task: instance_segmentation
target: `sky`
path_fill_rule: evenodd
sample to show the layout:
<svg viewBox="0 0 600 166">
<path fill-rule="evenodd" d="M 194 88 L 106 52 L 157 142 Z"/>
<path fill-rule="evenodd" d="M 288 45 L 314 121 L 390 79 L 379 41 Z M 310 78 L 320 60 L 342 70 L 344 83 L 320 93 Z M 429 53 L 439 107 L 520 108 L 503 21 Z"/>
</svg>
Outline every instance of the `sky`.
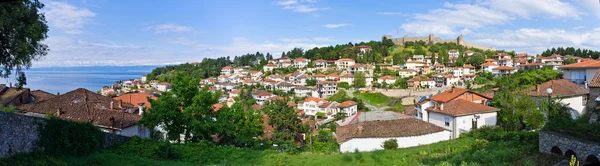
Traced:
<svg viewBox="0 0 600 166">
<path fill-rule="evenodd" d="M 288 51 L 295 47 L 310 49 L 316 47 L 375 40 L 379 40 L 386 34 L 396 37 L 405 35 L 414 36 L 425 36 L 433 34 L 443 39 L 453 39 L 462 34 L 467 42 L 500 49 L 537 54 L 548 48 L 569 46 L 600 50 L 600 2 L 596 0 L 461 0 L 455 1 L 433 0 L 380 0 L 374 1 L 318 0 L 284 0 L 280 1 L 264 0 L 238 0 L 234 1 L 220 0 L 137 1 L 95 0 L 39 0 L 46 5 L 42 10 L 50 28 L 46 42 L 50 49 L 48 55 L 39 61 L 33 63 L 33 67 L 78 66 L 97 66 L 160 65 L 200 61 L 204 58 L 232 57 L 259 51 L 264 53 L 269 52 L 279 57 L 283 51 Z"/>
</svg>

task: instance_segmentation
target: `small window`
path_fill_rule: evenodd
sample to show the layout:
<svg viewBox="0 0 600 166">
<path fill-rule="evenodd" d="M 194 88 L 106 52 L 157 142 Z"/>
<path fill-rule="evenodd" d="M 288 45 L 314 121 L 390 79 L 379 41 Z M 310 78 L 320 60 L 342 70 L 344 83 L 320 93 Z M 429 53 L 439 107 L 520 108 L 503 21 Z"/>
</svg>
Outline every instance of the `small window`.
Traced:
<svg viewBox="0 0 600 166">
<path fill-rule="evenodd" d="M 446 126 L 450 126 L 450 118 L 446 117 L 444 117 L 445 125 Z"/>
</svg>

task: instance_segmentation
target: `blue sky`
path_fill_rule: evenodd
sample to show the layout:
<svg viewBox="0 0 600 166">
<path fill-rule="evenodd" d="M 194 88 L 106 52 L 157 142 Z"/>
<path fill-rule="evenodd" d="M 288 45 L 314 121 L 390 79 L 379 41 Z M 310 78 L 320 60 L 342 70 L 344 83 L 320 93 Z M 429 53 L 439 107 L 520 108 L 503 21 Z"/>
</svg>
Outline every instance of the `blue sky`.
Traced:
<svg viewBox="0 0 600 166">
<path fill-rule="evenodd" d="M 132 1 L 82 0 L 65 1 L 57 0 L 41 0 L 47 6 L 43 9 L 50 27 L 49 37 L 46 41 L 51 50 L 46 58 L 34 63 L 34 67 L 116 65 L 158 65 L 199 61 L 206 57 L 235 56 L 255 51 L 268 52 L 278 55 L 295 47 L 309 48 L 353 42 L 379 40 L 384 33 L 396 36 L 425 36 L 431 33 L 444 39 L 454 39 L 462 33 L 468 42 L 500 49 L 537 54 L 549 47 L 572 46 L 600 50 L 600 3 L 596 0 L 465 0 L 454 1 L 428 0 L 415 1 L 411 0 L 367 1 L 286 0 L 278 1 L 259 0 L 219 1 L 184 0 L 178 1 Z"/>
</svg>

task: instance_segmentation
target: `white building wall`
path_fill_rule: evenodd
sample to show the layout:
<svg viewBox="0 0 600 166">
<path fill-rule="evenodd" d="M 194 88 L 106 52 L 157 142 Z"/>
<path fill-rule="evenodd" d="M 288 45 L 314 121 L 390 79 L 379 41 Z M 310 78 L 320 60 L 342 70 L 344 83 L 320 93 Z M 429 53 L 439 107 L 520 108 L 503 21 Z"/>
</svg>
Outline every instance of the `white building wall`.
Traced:
<svg viewBox="0 0 600 166">
<path fill-rule="evenodd" d="M 433 112 L 429 112 L 429 118 L 424 121 L 428 121 L 428 122 L 444 128 L 449 130 L 452 132 L 453 138 L 459 138 L 459 134 L 465 133 L 471 130 L 473 118 L 477 115 L 480 117 L 477 121 L 477 128 L 485 126 L 495 126 L 497 121 L 497 112 L 494 112 L 479 114 L 468 115 L 455 117 L 449 115 Z M 446 120 L 449 120 L 449 126 L 446 125 Z"/>
<path fill-rule="evenodd" d="M 449 140 L 450 132 L 445 130 L 443 131 L 426 135 L 417 136 L 413 137 L 401 137 L 379 138 L 355 138 L 347 141 L 340 144 L 340 152 L 353 152 L 356 150 L 363 152 L 368 151 L 382 150 L 382 144 L 387 140 L 392 139 L 396 139 L 400 148 L 412 147 L 422 145 L 430 144 L 442 141 Z"/>
<path fill-rule="evenodd" d="M 150 130 L 144 127 L 141 127 L 137 125 L 136 125 L 129 127 L 122 130 L 117 134 L 120 135 L 130 137 L 134 136 L 138 136 L 141 138 L 150 138 Z"/>
<path fill-rule="evenodd" d="M 560 103 L 563 104 L 568 104 L 568 108 L 569 107 L 575 111 L 577 112 L 575 113 L 570 113 L 572 114 L 572 118 L 575 119 L 579 118 L 579 116 L 584 114 L 586 110 L 585 109 L 585 105 L 583 101 L 585 95 L 581 95 L 583 96 L 576 96 L 565 98 L 560 99 Z"/>
</svg>

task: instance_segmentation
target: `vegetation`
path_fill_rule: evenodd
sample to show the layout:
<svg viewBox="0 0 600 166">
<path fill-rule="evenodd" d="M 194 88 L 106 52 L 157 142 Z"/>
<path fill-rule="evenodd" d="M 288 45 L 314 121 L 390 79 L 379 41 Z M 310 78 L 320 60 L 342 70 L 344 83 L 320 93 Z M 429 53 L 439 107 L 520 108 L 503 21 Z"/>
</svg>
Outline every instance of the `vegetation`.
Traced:
<svg viewBox="0 0 600 166">
<path fill-rule="evenodd" d="M 357 109 L 360 111 L 364 111 L 362 112 L 368 111 L 364 105 L 363 100 L 360 99 L 356 97 L 350 98 L 350 97 L 345 90 L 340 90 L 335 94 L 327 98 L 327 100 L 331 101 L 335 101 L 339 103 L 341 103 L 345 101 L 351 100 L 358 103 L 357 105 Z"/>
<path fill-rule="evenodd" d="M 351 87 L 348 82 L 339 82 L 338 85 L 338 87 L 345 89 L 346 89 L 346 90 L 351 88 Z"/>
<path fill-rule="evenodd" d="M 271 140 L 280 147 L 284 150 L 290 152 L 294 152 L 299 151 L 299 147 L 295 143 L 295 138 L 297 134 L 302 133 L 309 131 L 309 126 L 305 124 L 298 118 L 296 113 L 293 108 L 289 106 L 283 100 L 277 100 L 273 105 L 268 105 L 266 110 L 271 110 L 267 113 L 269 117 L 268 124 L 274 127 L 274 131 Z"/>
<path fill-rule="evenodd" d="M 358 72 L 353 75 L 354 79 L 353 80 L 353 84 L 354 88 L 364 88 L 366 85 L 366 78 L 365 73 L 361 72 Z"/>
<path fill-rule="evenodd" d="M 93 152 L 100 150 L 103 146 L 105 133 L 100 130 L 90 123 L 80 123 L 61 120 L 59 117 L 50 117 L 46 122 L 46 124 L 40 128 L 40 144 L 46 153 L 58 155 L 74 155 L 78 156 L 87 155 Z"/>
<path fill-rule="evenodd" d="M 386 106 L 390 99 L 390 98 L 380 93 L 362 93 L 358 91 L 353 92 L 353 94 L 356 98 L 357 98 L 367 102 L 369 104 L 377 107 L 381 107 Z"/>
<path fill-rule="evenodd" d="M 578 57 L 587 58 L 598 59 L 600 56 L 600 51 L 596 51 L 592 50 L 578 48 L 576 49 L 573 47 L 565 47 L 567 48 L 560 47 L 556 48 L 552 47 L 554 48 L 548 49 L 541 54 L 543 56 L 548 57 L 546 56 L 551 56 L 552 54 L 567 55 L 572 55 Z"/>
<path fill-rule="evenodd" d="M 267 150 L 261 151 L 229 146 L 219 146 L 206 142 L 179 144 L 171 144 L 135 138 L 123 145 L 83 157 L 63 157 L 37 153 L 26 155 L 21 155 L 0 161 L 0 165 L 18 165 L 24 163 L 28 165 L 109 165 L 113 164 L 122 165 L 190 165 L 194 164 L 211 165 L 338 165 L 342 163 L 358 165 L 500 165 L 524 165 L 525 163 L 537 165 L 551 165 L 559 161 L 558 158 L 538 153 L 537 132 L 506 132 L 500 128 L 492 128 L 486 127 L 461 136 L 461 138 L 428 145 L 392 150 L 382 150 L 371 152 L 342 153 L 334 152 L 317 152 L 320 146 L 313 142 L 313 152 L 305 152 L 298 154 L 288 154 L 273 150 Z M 320 139 L 327 139 L 327 131 L 321 132 L 312 138 L 314 142 L 327 142 Z"/>
<path fill-rule="evenodd" d="M 0 60 L 0 77 L 5 78 L 9 77 L 12 71 L 17 71 L 18 82 L 17 87 L 21 87 L 26 84 L 25 75 L 20 71 L 23 69 L 29 69 L 33 62 L 45 56 L 48 51 L 48 46 L 43 41 L 48 37 L 47 33 L 49 29 L 46 23 L 45 16 L 41 11 L 44 6 L 42 3 L 37 0 L 18 0 L 16 1 L 12 1 L 0 3 L 0 32 Z"/>
<path fill-rule="evenodd" d="M 384 141 L 384 143 L 380 146 L 383 148 L 387 150 L 393 150 L 398 148 L 398 144 L 396 139 L 391 139 Z"/>
</svg>

